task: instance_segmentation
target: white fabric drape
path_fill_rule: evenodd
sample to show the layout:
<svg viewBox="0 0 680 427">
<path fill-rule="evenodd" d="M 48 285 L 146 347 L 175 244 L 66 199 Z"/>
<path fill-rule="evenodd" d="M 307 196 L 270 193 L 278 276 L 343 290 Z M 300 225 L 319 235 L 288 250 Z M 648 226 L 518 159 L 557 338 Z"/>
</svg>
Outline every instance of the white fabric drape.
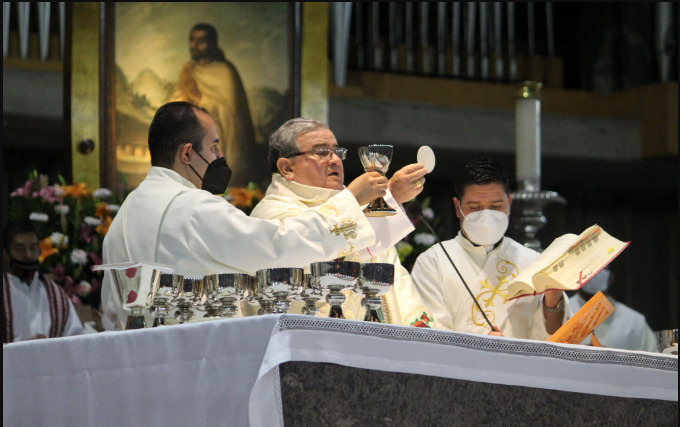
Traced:
<svg viewBox="0 0 680 427">
<path fill-rule="evenodd" d="M 449 331 L 295 315 L 267 315 L 127 331 L 119 331 L 14 343 L 3 346 L 3 424 L 10 426 L 216 426 L 264 426 L 283 425 L 279 403 L 278 364 L 290 361 L 330 362 L 352 367 L 419 374 L 484 382 L 635 398 L 678 401 L 677 356 L 633 351 L 606 349 L 459 333 Z"/>
</svg>

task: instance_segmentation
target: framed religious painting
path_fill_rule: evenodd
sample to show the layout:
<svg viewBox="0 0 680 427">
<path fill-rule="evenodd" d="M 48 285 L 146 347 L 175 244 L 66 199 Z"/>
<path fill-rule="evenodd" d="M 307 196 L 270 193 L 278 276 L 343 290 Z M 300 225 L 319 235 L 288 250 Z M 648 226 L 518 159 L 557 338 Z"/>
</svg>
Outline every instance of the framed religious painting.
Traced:
<svg viewBox="0 0 680 427">
<path fill-rule="evenodd" d="M 300 7 L 296 2 L 113 2 L 106 3 L 103 45 L 105 107 L 103 132 L 107 149 L 103 166 L 109 175 L 106 180 L 115 183 L 116 188 L 132 189 L 142 181 L 151 165 L 147 139 L 150 122 L 156 110 L 166 102 L 187 101 L 204 108 L 211 114 L 218 128 L 220 148 L 233 172 L 229 187 L 244 187 L 254 183 L 265 189 L 271 178 L 267 157 L 269 136 L 283 123 L 299 112 L 299 37 Z"/>
</svg>

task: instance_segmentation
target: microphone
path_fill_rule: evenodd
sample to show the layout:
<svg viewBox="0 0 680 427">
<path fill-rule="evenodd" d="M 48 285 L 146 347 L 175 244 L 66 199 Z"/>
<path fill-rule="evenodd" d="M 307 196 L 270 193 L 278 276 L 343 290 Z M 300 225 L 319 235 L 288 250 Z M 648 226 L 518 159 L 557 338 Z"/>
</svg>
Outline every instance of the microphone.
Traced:
<svg viewBox="0 0 680 427">
<path fill-rule="evenodd" d="M 452 259 L 444 247 L 435 231 L 425 219 L 422 213 L 422 207 L 418 201 L 412 200 L 406 207 L 407 212 L 414 217 L 422 221 L 435 238 L 437 242 L 443 251 L 459 277 L 473 301 L 476 305 L 482 315 L 489 325 L 492 331 L 497 331 L 489 320 L 485 314 L 476 298 L 473 295 L 469 287 L 463 278 Z"/>
</svg>

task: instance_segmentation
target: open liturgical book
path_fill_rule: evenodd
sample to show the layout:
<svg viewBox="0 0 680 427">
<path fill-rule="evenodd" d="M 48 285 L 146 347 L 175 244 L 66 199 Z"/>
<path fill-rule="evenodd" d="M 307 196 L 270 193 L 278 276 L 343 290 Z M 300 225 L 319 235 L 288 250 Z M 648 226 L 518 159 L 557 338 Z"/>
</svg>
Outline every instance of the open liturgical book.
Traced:
<svg viewBox="0 0 680 427">
<path fill-rule="evenodd" d="M 610 235 L 597 225 L 593 225 L 579 235 L 571 234 L 566 234 L 554 240 L 541 254 L 535 261 L 528 266 L 513 280 L 509 284 L 508 290 L 509 300 L 525 296 L 539 294 L 552 289 L 571 291 L 579 289 L 621 253 L 631 242 L 623 242 Z"/>
</svg>

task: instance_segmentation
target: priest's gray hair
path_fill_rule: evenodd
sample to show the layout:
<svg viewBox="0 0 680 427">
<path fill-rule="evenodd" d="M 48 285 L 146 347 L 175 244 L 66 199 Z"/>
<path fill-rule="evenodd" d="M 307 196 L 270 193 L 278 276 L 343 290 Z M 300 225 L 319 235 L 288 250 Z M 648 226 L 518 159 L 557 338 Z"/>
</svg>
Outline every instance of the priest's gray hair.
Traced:
<svg viewBox="0 0 680 427">
<path fill-rule="evenodd" d="M 302 118 L 294 118 L 287 121 L 276 130 L 270 138 L 269 145 L 269 151 L 268 156 L 272 172 L 278 173 L 277 159 L 299 152 L 299 146 L 297 142 L 297 138 L 302 135 L 320 129 L 330 129 L 327 125 L 321 122 L 312 119 Z"/>
</svg>

